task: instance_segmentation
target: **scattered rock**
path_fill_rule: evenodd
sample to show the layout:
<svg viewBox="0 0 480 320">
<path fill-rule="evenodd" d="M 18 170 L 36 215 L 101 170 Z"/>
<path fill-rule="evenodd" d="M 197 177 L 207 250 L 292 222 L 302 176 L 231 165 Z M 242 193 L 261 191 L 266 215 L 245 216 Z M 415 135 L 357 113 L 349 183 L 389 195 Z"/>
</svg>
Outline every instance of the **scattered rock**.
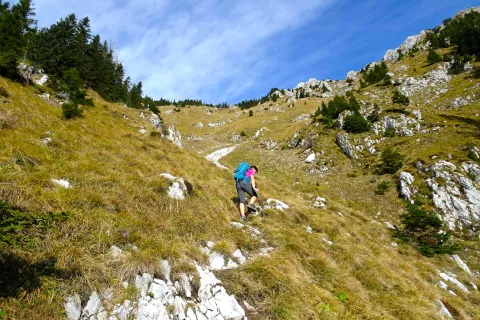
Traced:
<svg viewBox="0 0 480 320">
<path fill-rule="evenodd" d="M 395 226 L 391 223 L 389 222 L 385 222 L 385 223 L 387 227 L 388 228 L 394 230 L 396 230 Z"/>
<path fill-rule="evenodd" d="M 81 315 L 82 319 L 89 319 L 99 313 L 103 311 L 103 307 L 102 306 L 101 301 L 97 293 L 97 292 L 94 291 L 91 295 L 86 305 L 82 311 Z"/>
<path fill-rule="evenodd" d="M 144 127 L 141 127 L 138 132 L 141 134 L 147 134 L 148 133 L 148 129 L 147 131 Z"/>
<path fill-rule="evenodd" d="M 446 307 L 441 300 L 437 299 L 437 304 L 439 305 L 440 309 L 440 315 L 443 317 L 441 318 L 453 319 L 453 317 L 450 312 Z"/>
<path fill-rule="evenodd" d="M 289 206 L 285 203 L 279 200 L 275 199 L 267 199 L 266 204 L 264 207 L 264 209 L 274 209 L 278 210 L 283 211 L 289 208 Z"/>
<path fill-rule="evenodd" d="M 257 131 L 254 136 L 254 140 L 255 139 L 259 138 L 260 134 L 264 132 L 264 131 L 268 131 L 269 130 L 265 127 L 263 127 Z"/>
<path fill-rule="evenodd" d="M 442 273 L 439 273 L 440 277 L 445 281 L 454 283 L 457 287 L 466 293 L 470 293 L 470 292 L 461 282 L 456 279 L 456 275 L 450 272 L 444 273 L 440 272 Z"/>
<path fill-rule="evenodd" d="M 110 252 L 113 258 L 117 258 L 118 257 L 122 254 L 123 250 L 117 246 L 113 245 L 112 247 L 111 245 Z"/>
<path fill-rule="evenodd" d="M 171 181 L 172 183 L 169 188 L 167 192 L 168 196 L 173 199 L 182 200 L 186 199 L 184 194 L 188 192 L 187 187 L 183 178 L 177 177 L 174 176 L 168 173 L 164 173 L 159 175 Z"/>
<path fill-rule="evenodd" d="M 305 160 L 305 163 L 310 163 L 314 162 L 316 157 L 315 153 L 311 153 Z"/>
<path fill-rule="evenodd" d="M 313 202 L 313 207 L 318 208 L 325 209 L 326 207 L 326 199 L 322 197 L 316 197 Z"/>
<path fill-rule="evenodd" d="M 61 179 L 51 179 L 51 180 L 53 183 L 66 189 L 70 189 L 72 188 L 71 184 L 67 180 Z"/>
<path fill-rule="evenodd" d="M 460 268 L 469 274 L 472 275 L 472 273 L 468 266 L 467 266 L 465 262 L 463 262 L 461 258 L 457 255 L 452 255 L 452 258 L 457 264 Z"/>
<path fill-rule="evenodd" d="M 313 232 L 312 228 L 309 226 L 306 227 L 306 232 L 310 234 Z"/>
</svg>

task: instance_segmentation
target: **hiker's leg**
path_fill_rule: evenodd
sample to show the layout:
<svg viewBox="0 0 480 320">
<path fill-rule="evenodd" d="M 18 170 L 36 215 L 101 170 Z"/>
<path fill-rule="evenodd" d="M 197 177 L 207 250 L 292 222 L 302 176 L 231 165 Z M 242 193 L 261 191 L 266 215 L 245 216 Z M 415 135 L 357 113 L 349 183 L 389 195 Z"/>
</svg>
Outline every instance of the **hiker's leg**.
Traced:
<svg viewBox="0 0 480 320">
<path fill-rule="evenodd" d="M 252 204 L 257 201 L 257 197 L 256 196 L 252 196 L 250 199 L 249 204 Z"/>
<path fill-rule="evenodd" d="M 239 206 L 241 218 L 242 217 L 246 216 L 245 215 L 245 205 L 242 201 Z"/>
</svg>

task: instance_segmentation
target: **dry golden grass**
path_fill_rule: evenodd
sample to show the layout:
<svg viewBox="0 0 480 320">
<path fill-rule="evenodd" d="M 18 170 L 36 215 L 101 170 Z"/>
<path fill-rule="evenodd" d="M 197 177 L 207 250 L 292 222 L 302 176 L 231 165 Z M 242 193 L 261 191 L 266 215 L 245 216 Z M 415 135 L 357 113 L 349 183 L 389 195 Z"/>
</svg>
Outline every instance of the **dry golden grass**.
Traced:
<svg viewBox="0 0 480 320">
<path fill-rule="evenodd" d="M 241 159 L 259 165 L 258 184 L 262 201 L 271 197 L 287 202 L 292 208 L 284 212 L 266 210 L 261 217 L 249 217 L 249 223 L 260 230 L 268 245 L 276 248 L 269 257 L 256 257 L 238 269 L 219 272 L 219 276 L 229 292 L 255 306 L 258 311 L 248 315 L 253 319 L 440 319 L 436 299 L 440 298 L 462 319 L 478 319 L 479 293 L 451 295 L 436 286 L 439 270 L 456 272 L 462 282 L 479 281 L 468 276 L 447 257 L 425 258 L 407 244 L 392 247 L 393 236 L 383 222 L 399 225 L 404 202 L 399 200 L 395 188 L 395 177 L 385 176 L 380 179 L 390 181 L 392 186 L 384 196 L 375 195 L 374 170 L 365 165 L 379 160 L 373 157 L 354 163 L 343 155 L 333 140 L 335 131 L 307 125 L 308 121 L 293 121 L 297 116 L 314 112 L 321 102 L 319 98 L 299 99 L 292 109 L 280 98 L 278 102 L 281 112 L 264 108 L 276 107 L 267 104 L 252 108 L 254 116 L 237 109 L 216 111 L 206 107 L 183 108 L 181 112 L 164 115 L 171 107 L 160 108 L 168 125 L 176 125 L 184 137 L 191 134 L 201 137 L 201 141 L 183 140 L 184 150 L 161 138 L 138 134 L 140 126 L 153 130 L 148 120 L 140 117 L 141 111 L 106 102 L 90 91 L 97 107 L 85 108 L 84 118 L 71 121 L 62 120 L 60 108 L 39 99 L 32 90 L 0 79 L 0 85 L 10 92 L 9 102 L 1 107 L 17 117 L 14 126 L 0 129 L 0 167 L 1 199 L 16 206 L 34 211 L 69 211 L 72 218 L 48 232 L 35 248 L 21 248 L 13 251 L 31 264 L 53 256 L 59 275 L 45 276 L 36 290 L 0 300 L 0 308 L 6 311 L 7 319 L 62 319 L 63 300 L 68 293 L 79 292 L 85 296 L 94 291 L 112 287 L 118 300 L 136 296 L 133 286 L 123 290 L 122 281 L 131 281 L 138 273 L 149 272 L 159 275 L 159 259 L 169 259 L 174 279 L 182 272 L 192 272 L 192 261 L 207 263 L 206 256 L 198 249 L 210 240 L 216 242 L 216 250 L 229 254 L 237 248 L 255 252 L 264 245 L 228 224 L 238 219 L 230 170 L 222 170 L 202 158 L 209 152 L 234 144 L 230 139 L 233 134 L 247 133 L 236 150 L 220 161 L 233 169 Z M 478 104 L 459 110 L 434 110 L 431 105 L 420 105 L 426 122 L 432 125 L 446 123 L 440 134 L 431 133 L 420 137 L 386 139 L 379 148 L 392 144 L 407 157 L 407 169 L 419 159 L 429 162 L 432 154 L 449 155 L 461 160 L 465 155 L 464 145 L 479 141 L 472 112 L 478 111 Z M 319 134 L 312 149 L 325 152 L 320 158 L 331 168 L 323 177 L 306 171 L 311 167 L 303 162 L 306 156 L 301 149 L 264 150 L 257 147 L 262 140 L 271 139 L 282 144 L 296 132 L 305 134 L 313 130 Z M 171 200 L 165 195 L 169 184 L 159 175 L 165 172 L 185 178 L 192 183 L 195 192 L 184 201 Z M 328 210 L 311 208 L 311 197 L 326 197 Z M 467 79 L 454 79 L 455 95 L 472 86 Z M 61 178 L 71 181 L 73 189 L 61 189 L 50 181 Z M 472 269 L 480 269 L 479 257 L 462 255 Z M 115 244 L 124 250 L 120 257 L 114 259 L 109 250 Z M 463 241 L 464 246 L 471 252 L 479 249 L 477 241 Z M 403 59 L 399 64 L 419 64 L 423 56 Z M 257 141 L 251 138 L 262 127 L 268 128 Z M 206 123 L 228 122 L 219 128 L 209 128 Z M 430 67 L 422 66 L 408 72 L 425 73 Z M 378 89 L 390 100 L 391 89 Z M 53 141 L 43 145 L 41 139 L 48 135 Z M 191 125 L 200 121 L 205 125 L 202 129 Z M 314 230 L 311 234 L 305 232 L 308 225 Z"/>
</svg>

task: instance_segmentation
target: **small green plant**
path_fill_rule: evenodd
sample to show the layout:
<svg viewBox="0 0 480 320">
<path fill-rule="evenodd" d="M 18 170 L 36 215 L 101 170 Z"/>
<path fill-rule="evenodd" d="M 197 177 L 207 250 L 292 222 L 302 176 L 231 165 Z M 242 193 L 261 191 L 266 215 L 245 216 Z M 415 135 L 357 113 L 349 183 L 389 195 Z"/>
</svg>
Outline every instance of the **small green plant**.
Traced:
<svg viewBox="0 0 480 320">
<path fill-rule="evenodd" d="M 251 110 L 249 110 L 249 117 L 252 117 L 253 115 L 253 111 Z"/>
<path fill-rule="evenodd" d="M 404 160 L 404 156 L 399 153 L 391 148 L 386 148 L 388 149 L 383 150 L 381 157 L 380 171 L 385 174 L 393 174 L 397 172 L 403 165 Z"/>
<path fill-rule="evenodd" d="M 393 104 L 408 105 L 410 104 L 410 98 L 403 94 L 398 90 L 395 90 L 392 98 L 392 102 Z"/>
<path fill-rule="evenodd" d="M 246 132 L 242 130 L 240 134 L 241 137 L 245 137 L 248 135 L 245 133 Z"/>
<path fill-rule="evenodd" d="M 450 235 L 449 233 L 442 230 L 443 223 L 435 214 L 426 212 L 425 210 L 417 205 L 409 204 L 407 206 L 407 212 L 402 217 L 403 231 L 399 231 L 397 235 L 400 239 L 406 242 L 413 242 L 422 254 L 429 257 L 436 255 L 436 254 L 453 253 L 460 249 L 459 245 L 454 243 L 449 243 Z"/>
<path fill-rule="evenodd" d="M 344 303 L 346 303 L 349 299 L 347 295 L 343 292 L 339 292 L 336 296 L 335 298 Z"/>
<path fill-rule="evenodd" d="M 173 111 L 179 113 L 177 112 L 181 112 L 181 109 L 179 108 L 174 108 Z"/>
<path fill-rule="evenodd" d="M 331 311 L 331 307 L 330 304 L 326 303 L 322 303 L 318 305 L 322 308 L 322 309 L 320 313 L 321 314 L 325 311 Z"/>
<path fill-rule="evenodd" d="M 472 160 L 476 162 L 480 162 L 480 158 L 474 150 L 469 150 L 468 154 L 468 158 L 471 160 Z"/>
<path fill-rule="evenodd" d="M 62 114 L 65 119 L 72 119 L 82 117 L 83 111 L 83 110 L 79 108 L 78 104 L 74 102 L 67 102 L 69 103 L 64 103 L 62 106 Z"/>
<path fill-rule="evenodd" d="M 427 61 L 429 65 L 431 65 L 442 61 L 442 57 L 437 53 L 436 53 L 434 49 L 430 49 L 427 56 Z"/>
<path fill-rule="evenodd" d="M 349 116 L 348 116 L 344 119 L 343 128 L 346 131 L 350 133 L 359 133 L 368 132 L 370 129 L 370 124 L 360 113 L 356 112 L 355 113 Z"/>
<path fill-rule="evenodd" d="M 390 186 L 390 185 L 387 181 L 383 181 L 378 184 L 376 189 L 375 192 L 378 195 L 384 195 L 388 190 Z"/>
<path fill-rule="evenodd" d="M 386 129 L 385 130 L 383 135 L 386 137 L 394 137 L 396 134 L 396 130 L 393 128 L 390 127 Z"/>
</svg>

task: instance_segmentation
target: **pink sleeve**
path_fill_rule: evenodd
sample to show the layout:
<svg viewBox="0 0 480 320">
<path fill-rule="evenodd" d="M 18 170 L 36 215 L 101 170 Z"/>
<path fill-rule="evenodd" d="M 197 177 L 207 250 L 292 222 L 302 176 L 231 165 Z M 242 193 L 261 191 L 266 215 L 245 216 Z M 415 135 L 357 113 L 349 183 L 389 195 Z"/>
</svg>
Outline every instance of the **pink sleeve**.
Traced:
<svg viewBox="0 0 480 320">
<path fill-rule="evenodd" d="M 246 173 L 246 177 L 250 177 L 249 178 L 256 173 L 255 172 L 253 169 L 249 169 Z"/>
</svg>

